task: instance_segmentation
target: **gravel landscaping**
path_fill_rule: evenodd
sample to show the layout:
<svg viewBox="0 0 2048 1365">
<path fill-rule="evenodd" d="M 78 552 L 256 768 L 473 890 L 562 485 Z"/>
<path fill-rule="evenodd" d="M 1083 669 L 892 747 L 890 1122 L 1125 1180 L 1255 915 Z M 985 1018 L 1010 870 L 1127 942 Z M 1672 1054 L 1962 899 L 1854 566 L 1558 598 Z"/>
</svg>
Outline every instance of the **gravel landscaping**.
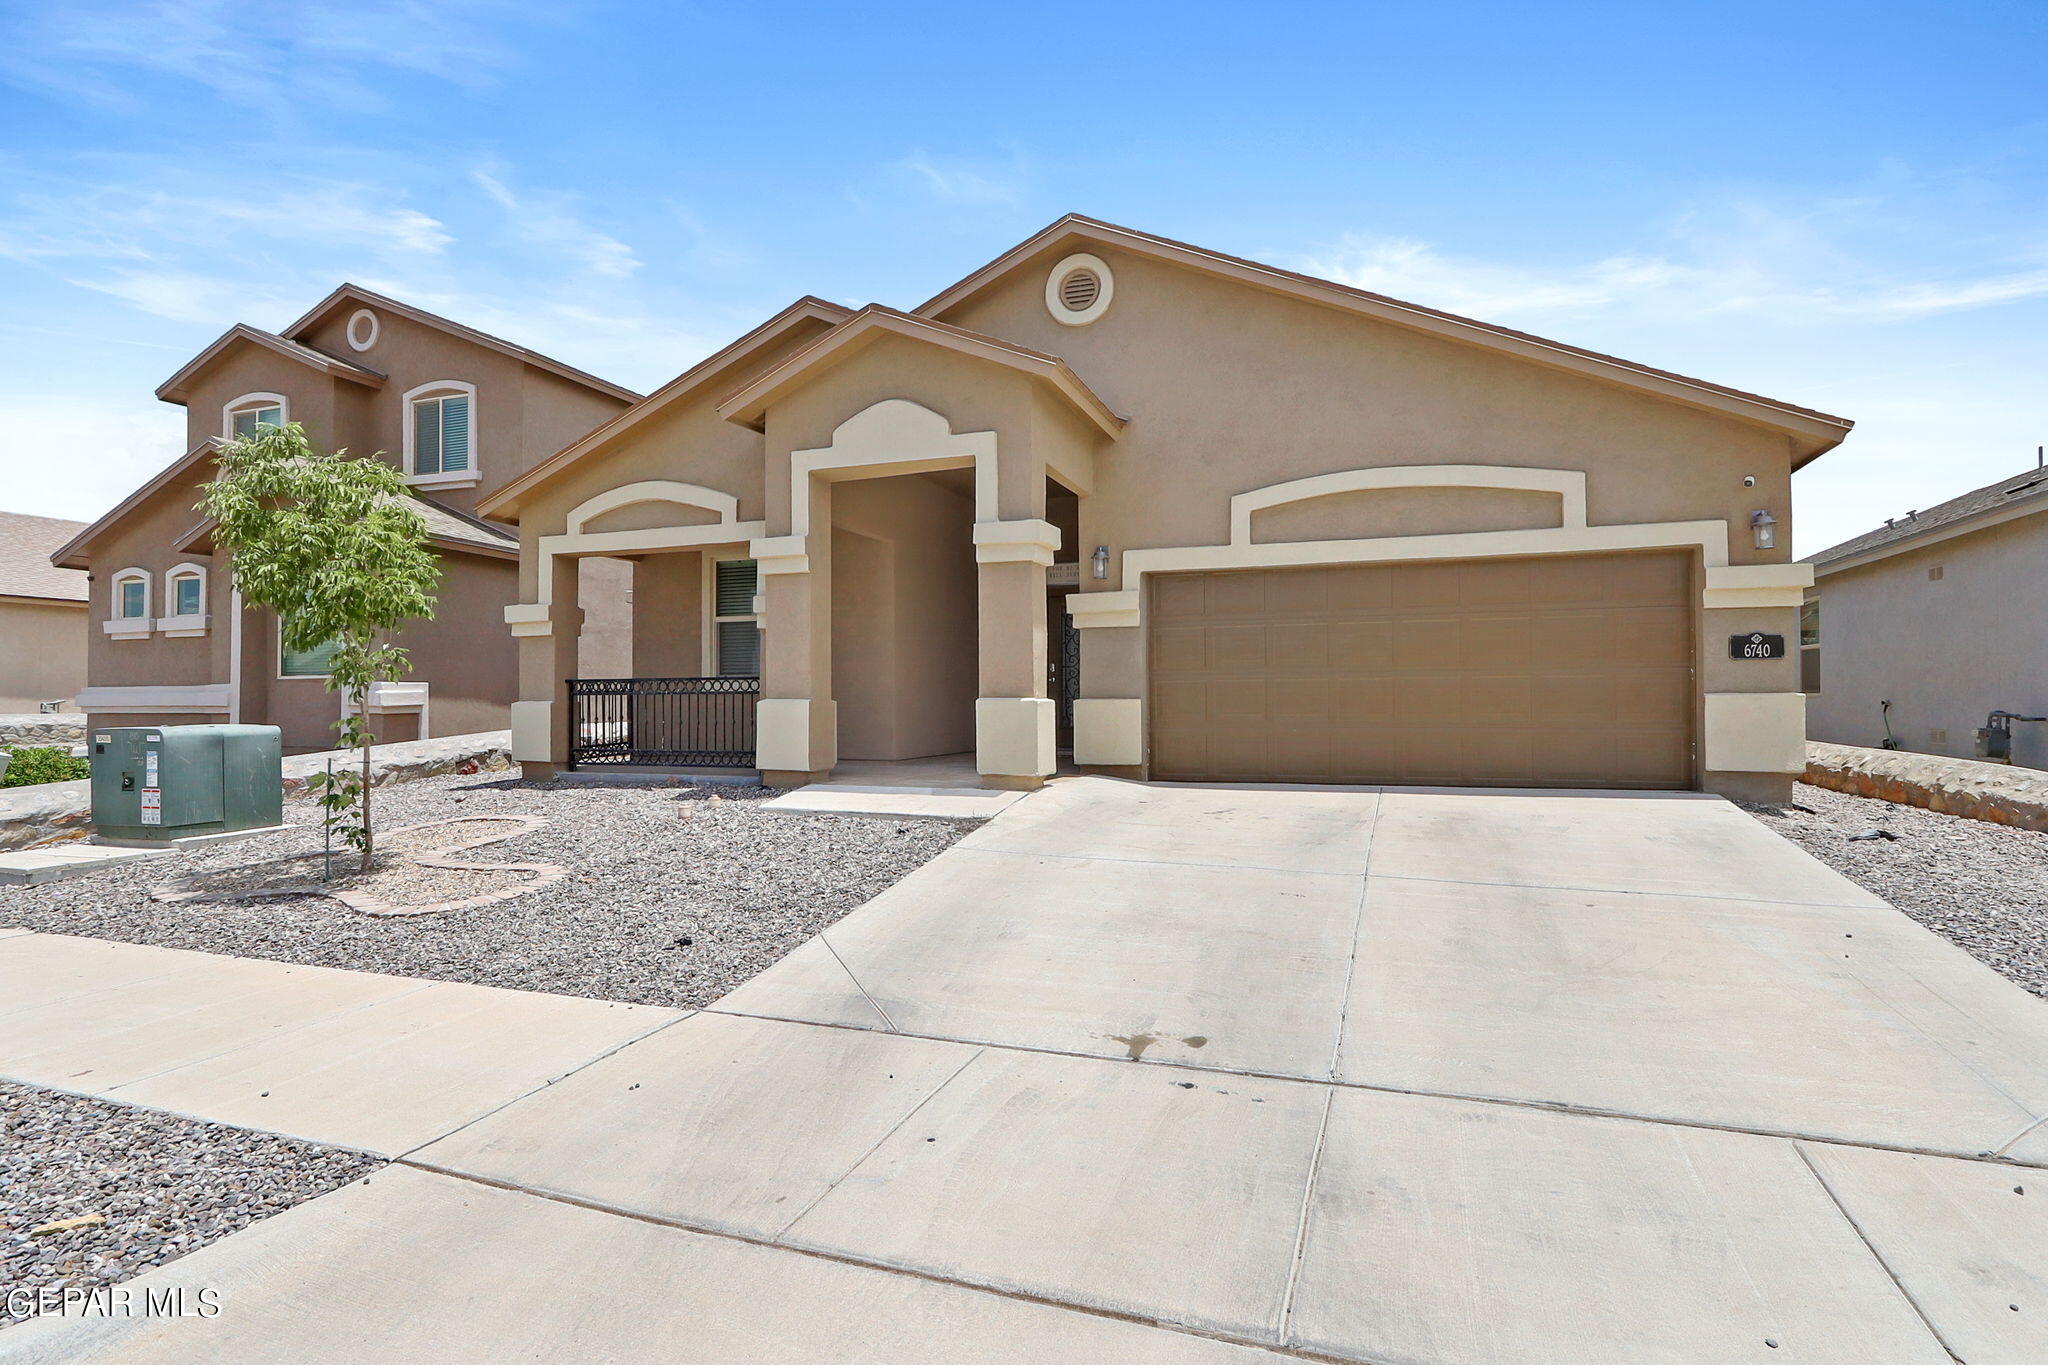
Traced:
<svg viewBox="0 0 2048 1365">
<path fill-rule="evenodd" d="M 2048 833 L 2023 830 L 1800 784 L 1790 807 L 1749 806 L 1760 820 L 1839 872 L 2035 994 L 2048 998 Z M 1885 831 L 1896 838 L 1851 838 L 1871 830 Z"/>
<path fill-rule="evenodd" d="M 33 1314 L 65 1291 L 87 1291 L 117 1283 L 373 1171 L 383 1163 L 363 1154 L 0 1081 L 0 1287 L 0 1326 Z M 82 1224 L 36 1235 L 38 1227 L 83 1219 Z"/>
<path fill-rule="evenodd" d="M 379 918 L 321 896 L 159 901 L 150 892 L 173 877 L 210 873 L 319 849 L 319 808 L 305 799 L 288 800 L 285 815 L 302 829 L 36 887 L 0 888 L 0 925 L 303 963 L 676 1007 L 708 1005 L 951 845 L 973 826 L 963 823 L 775 813 L 760 809 L 766 790 L 742 786 L 594 787 L 478 775 L 438 777 L 378 790 L 373 804 L 380 829 L 447 819 L 511 815 L 541 818 L 547 825 L 463 853 L 476 863 L 559 863 L 568 876 L 498 903 L 410 917 Z"/>
</svg>

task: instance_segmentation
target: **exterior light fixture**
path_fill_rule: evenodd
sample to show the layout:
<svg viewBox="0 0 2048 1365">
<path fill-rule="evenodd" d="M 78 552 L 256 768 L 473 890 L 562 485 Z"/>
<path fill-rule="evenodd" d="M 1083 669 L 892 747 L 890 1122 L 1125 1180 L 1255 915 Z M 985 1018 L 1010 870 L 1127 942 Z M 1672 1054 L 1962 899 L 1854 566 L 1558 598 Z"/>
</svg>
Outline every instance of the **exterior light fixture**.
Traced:
<svg viewBox="0 0 2048 1365">
<path fill-rule="evenodd" d="M 1091 555 L 1092 577 L 1097 580 L 1104 580 L 1107 576 L 1110 554 L 1108 545 L 1098 545 Z"/>
<path fill-rule="evenodd" d="M 1770 549 L 1775 547 L 1775 533 L 1776 519 L 1766 510 L 1760 509 L 1752 512 L 1750 519 L 1755 549 Z"/>
</svg>

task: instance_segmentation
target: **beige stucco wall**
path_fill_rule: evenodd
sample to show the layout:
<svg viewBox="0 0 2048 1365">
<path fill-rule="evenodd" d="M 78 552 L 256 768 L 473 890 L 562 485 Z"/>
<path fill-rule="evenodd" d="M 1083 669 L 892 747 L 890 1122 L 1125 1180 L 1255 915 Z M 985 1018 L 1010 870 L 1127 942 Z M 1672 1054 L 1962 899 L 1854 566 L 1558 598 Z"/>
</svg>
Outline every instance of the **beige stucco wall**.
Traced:
<svg viewBox="0 0 2048 1365">
<path fill-rule="evenodd" d="M 68 703 L 86 680 L 89 614 L 85 604 L 0 596 L 0 712 L 34 713 L 43 702 L 57 700 Z"/>
<path fill-rule="evenodd" d="M 841 758 L 900 759 L 962 752 L 972 749 L 977 675 L 975 569 L 970 539 L 972 501 L 919 474 L 843 482 L 833 489 L 832 669 Z"/>
<path fill-rule="evenodd" d="M 696 551 L 647 554 L 633 564 L 632 602 L 628 667 L 624 673 L 612 676 L 665 677 L 694 677 L 707 675 L 711 662 L 706 658 L 704 556 Z M 586 596 L 585 613 L 597 610 Z M 581 676 L 608 676 L 585 671 Z M 586 637 L 590 628 L 587 618 L 584 629 Z"/>
<path fill-rule="evenodd" d="M 204 514 L 197 510 L 202 484 L 196 472 L 161 491 L 104 535 L 92 548 L 90 578 L 90 619 L 85 631 L 88 679 L 91 686 L 189 686 L 227 681 L 230 646 L 231 588 L 212 555 L 176 550 L 173 546 L 202 522 Z M 114 613 L 113 580 L 122 569 L 139 568 L 149 572 L 151 620 L 168 614 L 166 572 L 187 561 L 207 569 L 206 605 L 209 621 L 206 635 L 176 638 L 154 633 L 139 639 L 112 639 L 101 627 Z"/>
<path fill-rule="evenodd" d="M 2037 587 L 2048 580 L 2048 514 L 2037 514 L 1820 578 L 1821 691 L 1808 700 L 1812 738 L 1832 743 L 1875 746 L 1885 737 L 1879 702 L 1892 701 L 1892 730 L 1905 749 L 1965 758 L 1974 756 L 1974 734 L 1993 709 L 2048 715 L 2048 629 L 2041 626 Z M 2014 762 L 2048 769 L 2048 724 L 2014 726 Z"/>
</svg>

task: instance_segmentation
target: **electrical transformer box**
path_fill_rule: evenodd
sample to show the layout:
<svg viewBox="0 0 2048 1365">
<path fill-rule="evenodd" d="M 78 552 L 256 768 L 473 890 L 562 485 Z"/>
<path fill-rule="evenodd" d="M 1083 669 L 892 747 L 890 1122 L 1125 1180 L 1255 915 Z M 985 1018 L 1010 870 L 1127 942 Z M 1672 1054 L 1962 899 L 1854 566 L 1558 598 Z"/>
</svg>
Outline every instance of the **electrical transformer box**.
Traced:
<svg viewBox="0 0 2048 1365">
<path fill-rule="evenodd" d="M 93 822 L 99 838 L 117 841 L 169 842 L 176 839 L 275 826 L 282 823 L 281 739 L 278 727 L 247 725 L 97 727 L 89 731 Z"/>
</svg>

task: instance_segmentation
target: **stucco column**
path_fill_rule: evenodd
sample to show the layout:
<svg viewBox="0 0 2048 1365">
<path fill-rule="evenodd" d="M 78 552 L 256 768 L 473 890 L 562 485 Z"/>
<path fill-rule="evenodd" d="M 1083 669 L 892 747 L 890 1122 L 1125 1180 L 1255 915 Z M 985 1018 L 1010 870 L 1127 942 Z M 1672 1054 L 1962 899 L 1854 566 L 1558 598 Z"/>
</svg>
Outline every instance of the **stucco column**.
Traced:
<svg viewBox="0 0 2048 1365">
<path fill-rule="evenodd" d="M 1790 799 L 1793 781 L 1805 770 L 1806 698 L 1798 689 L 1798 607 L 1813 580 L 1813 566 L 1801 562 L 1706 567 L 1700 612 L 1701 780 L 1704 789 L 1739 799 L 1778 802 Z M 1765 643 L 1775 636 L 1785 649 L 1777 658 L 1762 658 Z"/>
<path fill-rule="evenodd" d="M 525 767 L 526 776 L 545 778 L 568 764 L 568 712 L 567 681 L 576 675 L 583 612 L 577 602 L 578 560 L 566 557 L 550 557 L 540 565 L 547 600 L 506 606 L 505 619 L 519 643 L 520 700 L 512 705 L 512 757 Z"/>
<path fill-rule="evenodd" d="M 987 786 L 1036 787 L 1056 770 L 1056 704 L 1046 695 L 1047 641 L 1046 570 L 1061 542 L 1059 530 L 1041 518 L 978 523 L 973 530 L 978 570 L 979 647 L 979 693 L 976 703 L 977 768 Z"/>
<path fill-rule="evenodd" d="M 837 761 L 836 709 L 832 698 L 831 523 L 831 484 L 813 480 L 808 533 L 754 540 L 751 550 L 759 568 L 763 641 L 762 694 L 757 713 L 756 763 L 767 786 L 795 786 L 825 778 Z"/>
</svg>

